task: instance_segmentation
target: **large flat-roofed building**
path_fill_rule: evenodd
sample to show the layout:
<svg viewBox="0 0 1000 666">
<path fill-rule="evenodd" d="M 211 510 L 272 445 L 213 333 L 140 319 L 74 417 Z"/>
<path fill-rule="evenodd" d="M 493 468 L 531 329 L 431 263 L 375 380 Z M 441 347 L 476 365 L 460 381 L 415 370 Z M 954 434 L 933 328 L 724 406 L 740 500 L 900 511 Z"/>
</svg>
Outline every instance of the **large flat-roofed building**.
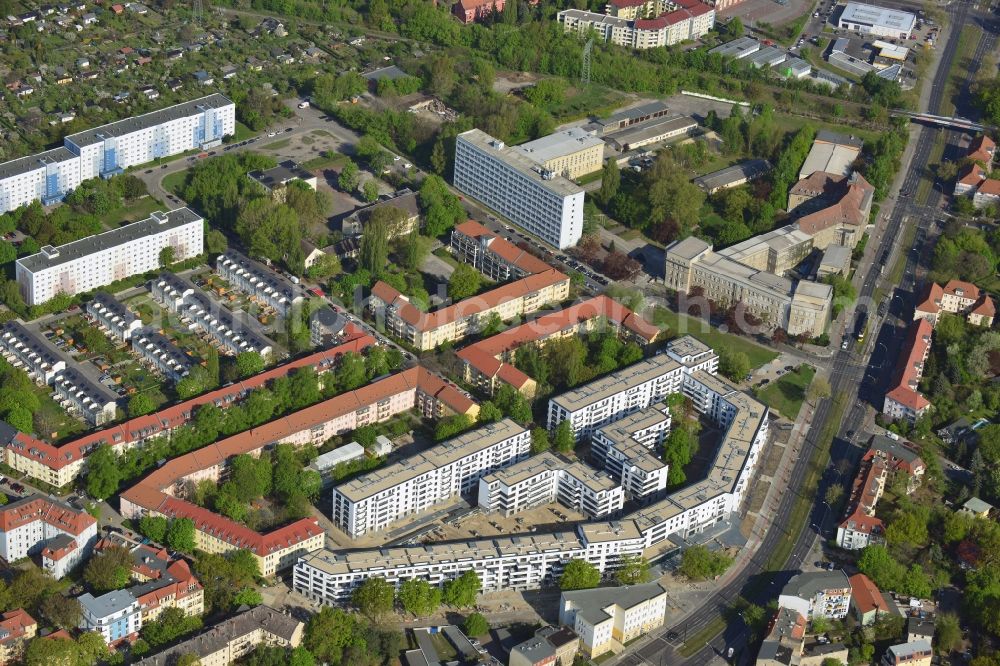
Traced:
<svg viewBox="0 0 1000 666">
<path fill-rule="evenodd" d="M 579 462 L 567 460 L 550 452 L 546 452 L 479 478 L 478 495 L 478 504 L 485 511 L 494 511 L 509 516 L 540 505 L 556 501 L 593 519 L 599 519 L 609 516 L 622 509 L 624 502 L 623 488 L 607 474 L 595 470 Z"/>
<path fill-rule="evenodd" d="M 657 100 L 631 107 L 618 111 L 606 118 L 595 118 L 593 124 L 602 136 L 606 136 L 633 126 L 642 125 L 670 117 L 676 114 L 664 102 Z"/>
<path fill-rule="evenodd" d="M 134 332 L 142 326 L 141 320 L 137 317 L 121 302 L 112 295 L 98 292 L 86 306 L 86 313 L 112 337 L 122 342 L 128 342 Z"/>
<path fill-rule="evenodd" d="M 742 302 L 747 310 L 770 326 L 783 328 L 791 335 L 803 334 L 814 337 L 823 333 L 829 321 L 832 301 L 832 289 L 829 285 L 797 281 L 742 263 L 713 250 L 711 245 L 693 236 L 673 243 L 665 251 L 665 281 L 668 288 L 687 295 L 696 287 L 702 289 L 704 297 L 719 303 L 734 305 Z"/>
<path fill-rule="evenodd" d="M 569 179 L 574 179 L 601 169 L 603 161 L 604 142 L 590 133 L 579 128 L 569 128 L 517 146 L 513 149 L 544 167 Z"/>
<path fill-rule="evenodd" d="M 63 146 L 37 154 L 20 158 L 0 164 L 0 214 L 37 201 L 47 205 L 59 201 L 69 192 L 78 187 L 81 181 L 79 159 L 74 153 Z"/>
<path fill-rule="evenodd" d="M 719 191 L 738 186 L 761 177 L 771 171 L 773 167 L 767 159 L 749 159 L 732 166 L 695 178 L 692 182 L 709 194 L 714 194 Z"/>
<path fill-rule="evenodd" d="M 576 439 L 590 437 L 598 428 L 662 401 L 669 395 L 680 391 L 683 376 L 699 370 L 715 371 L 719 359 L 711 350 L 689 336 L 685 336 L 668 344 L 666 352 L 634 364 L 550 399 L 548 413 L 548 427 L 553 430 L 562 420 L 568 420 Z"/>
<path fill-rule="evenodd" d="M 561 249 L 575 245 L 583 231 L 584 189 L 516 149 L 476 128 L 458 135 L 456 143 L 454 175 L 454 186 L 462 192 L 482 202 L 546 242 Z"/>
<path fill-rule="evenodd" d="M 65 147 L 78 156 L 80 161 L 80 179 L 84 180 L 98 176 L 107 177 L 121 172 L 127 168 L 194 149 L 206 149 L 220 145 L 224 136 L 235 134 L 235 104 L 220 93 L 204 97 L 67 136 L 64 140 Z"/>
<path fill-rule="evenodd" d="M 247 257 L 238 251 L 229 249 L 216 260 L 216 270 L 220 276 L 240 291 L 247 294 L 274 310 L 282 317 L 286 317 L 292 307 L 304 300 L 301 290 L 280 274 Z"/>
<path fill-rule="evenodd" d="M 635 127 L 627 128 L 609 135 L 605 137 L 609 144 L 617 150 L 624 152 L 633 150 L 649 145 L 688 135 L 698 127 L 698 123 L 692 117 L 680 114 L 674 114 L 655 120 L 651 121 Z"/>
<path fill-rule="evenodd" d="M 671 419 L 669 409 L 662 405 L 657 405 L 632 414 L 596 430 L 591 440 L 591 455 L 596 465 L 607 471 L 620 482 L 625 494 L 630 498 L 645 500 L 655 499 L 664 493 L 667 487 L 668 466 L 656 453 L 655 449 L 664 441 L 670 429 Z"/>
<path fill-rule="evenodd" d="M 621 46 L 642 50 L 652 48 L 670 46 L 686 41 L 699 39 L 714 28 L 717 13 L 713 7 L 695 0 L 680 0 L 676 3 L 670 3 L 672 9 L 652 18 L 636 17 L 627 19 L 620 15 L 616 16 L 575 9 L 562 10 L 556 17 L 566 31 L 584 35 L 592 30 L 605 41 Z"/>
<path fill-rule="evenodd" d="M 435 504 L 461 494 L 469 494 L 478 487 L 479 478 L 493 471 L 524 460 L 530 449 L 531 433 L 509 419 L 485 425 L 437 445 L 426 451 L 383 468 L 370 472 L 333 488 L 333 523 L 354 538 L 383 529 L 400 518 L 423 511 Z"/>
<path fill-rule="evenodd" d="M 348 599 L 355 588 L 369 578 L 378 576 L 395 586 L 408 579 L 420 578 L 437 587 L 471 570 L 478 574 L 484 592 L 507 590 L 530 590 L 555 583 L 565 564 L 572 559 L 584 559 L 603 572 L 615 570 L 623 555 L 639 555 L 642 551 L 642 538 L 629 521 L 581 524 L 575 530 L 485 538 L 455 542 L 365 550 L 333 551 L 324 549 L 301 557 L 294 569 L 293 588 L 308 598 L 326 604 L 341 603 Z"/>
<path fill-rule="evenodd" d="M 54 377 L 53 388 L 61 404 L 72 414 L 78 415 L 92 426 L 101 426 L 115 419 L 118 395 L 99 382 L 87 376 L 75 367 L 68 367 Z"/>
<path fill-rule="evenodd" d="M 876 36 L 900 39 L 908 39 L 915 29 L 916 17 L 913 13 L 854 2 L 848 2 L 839 19 L 838 28 Z"/>
<path fill-rule="evenodd" d="M 174 261 L 181 261 L 200 255 L 203 251 L 203 219 L 188 208 L 181 208 L 168 212 L 155 212 L 144 220 L 124 225 L 116 229 L 77 240 L 58 247 L 44 246 L 40 252 L 17 260 L 15 264 L 17 281 L 23 298 L 28 305 L 39 305 L 59 294 L 73 295 L 93 290 L 131 276 L 160 268 L 160 252 L 168 247 L 173 249 Z"/>
<path fill-rule="evenodd" d="M 615 645 L 623 645 L 663 625 L 667 608 L 667 590 L 658 582 L 628 586 L 568 591 L 561 592 L 560 607 L 560 624 L 571 627 L 580 638 L 580 645 L 584 653 L 593 659 L 612 650 Z"/>
<path fill-rule="evenodd" d="M 724 57 L 737 59 L 741 59 L 759 51 L 762 46 L 761 42 L 751 37 L 745 36 L 730 41 L 715 47 L 708 52 L 711 54 L 718 54 Z"/>
<path fill-rule="evenodd" d="M 725 431 L 706 477 L 669 494 L 664 498 L 629 515 L 643 535 L 646 547 L 666 541 L 673 535 L 688 539 L 726 520 L 741 508 L 769 433 L 768 409 L 757 400 L 707 371 L 699 370 L 684 377 L 682 392 L 689 398 L 698 413 L 714 422 Z"/>
<path fill-rule="evenodd" d="M 66 368 L 66 360 L 61 354 L 48 340 L 29 329 L 19 319 L 5 321 L 0 328 L 0 350 L 11 364 L 24 370 L 37 383 L 41 385 L 51 384 L 57 374 Z"/>
<path fill-rule="evenodd" d="M 34 155 L 23 157 L 0 164 L 0 214 L 37 201 L 47 205 L 60 201 L 83 181 L 98 176 L 110 176 L 121 172 L 126 168 L 196 148 L 207 148 L 221 144 L 222 136 L 235 134 L 235 104 L 219 93 L 81 132 L 65 137 L 63 146 Z"/>
</svg>

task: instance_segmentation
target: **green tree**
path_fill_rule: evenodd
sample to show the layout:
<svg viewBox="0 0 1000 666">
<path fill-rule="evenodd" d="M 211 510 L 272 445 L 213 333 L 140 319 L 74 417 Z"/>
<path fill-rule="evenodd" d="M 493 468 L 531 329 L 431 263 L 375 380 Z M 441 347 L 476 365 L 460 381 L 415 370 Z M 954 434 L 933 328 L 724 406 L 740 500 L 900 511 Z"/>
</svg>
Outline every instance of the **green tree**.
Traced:
<svg viewBox="0 0 1000 666">
<path fill-rule="evenodd" d="M 262 372 L 264 368 L 264 361 L 260 353 L 252 351 L 246 351 L 238 354 L 236 358 L 236 366 L 238 375 L 242 378 L 248 378 L 256 375 Z"/>
<path fill-rule="evenodd" d="M 352 192 L 357 188 L 360 173 L 359 166 L 349 159 L 342 168 L 338 178 L 338 185 L 341 190 L 348 193 Z"/>
<path fill-rule="evenodd" d="M 378 207 L 372 214 L 365 226 L 362 233 L 359 257 L 359 263 L 362 268 L 369 271 L 374 275 L 378 276 L 386 273 L 389 247 L 389 240 L 392 236 L 389 219 L 385 216 L 377 213 L 381 210 L 396 210 L 389 207 Z"/>
<path fill-rule="evenodd" d="M 42 638 L 38 637 L 29 643 L 26 651 L 24 663 L 28 666 L 77 666 L 81 659 L 79 646 L 72 639 L 64 638 Z"/>
<path fill-rule="evenodd" d="M 575 439 L 570 422 L 567 419 L 559 422 L 555 429 L 553 436 L 553 445 L 556 450 L 562 453 L 567 453 L 572 451 L 575 446 Z"/>
<path fill-rule="evenodd" d="M 640 555 L 625 555 L 621 557 L 620 567 L 615 573 L 617 581 L 622 585 L 634 585 L 647 582 L 649 578 L 649 563 Z"/>
<path fill-rule="evenodd" d="M 194 524 L 192 520 L 188 518 L 175 518 L 170 523 L 166 535 L 166 543 L 172 549 L 187 553 L 193 552 L 195 546 L 194 531 Z"/>
<path fill-rule="evenodd" d="M 442 601 L 450 606 L 459 608 L 473 606 L 481 588 L 481 582 L 477 573 L 470 569 L 458 577 L 450 580 L 444 584 L 442 592 Z"/>
<path fill-rule="evenodd" d="M 436 425 L 434 437 L 436 441 L 442 441 L 456 436 L 468 430 L 474 425 L 472 419 L 468 416 L 464 414 L 459 414 L 440 419 Z"/>
<path fill-rule="evenodd" d="M 475 268 L 460 262 L 453 272 L 449 280 L 448 287 L 448 295 L 455 302 L 461 301 L 478 293 L 482 287 L 484 282 L 482 275 Z"/>
<path fill-rule="evenodd" d="M 425 232 L 428 237 L 435 238 L 441 236 L 451 229 L 456 223 L 465 218 L 465 211 L 457 197 L 449 191 L 446 182 L 438 175 L 429 175 L 424 179 L 419 192 L 418 198 L 425 217 Z"/>
<path fill-rule="evenodd" d="M 131 555 L 127 549 L 118 547 L 109 547 L 101 551 L 89 559 L 83 573 L 83 579 L 97 595 L 126 587 L 129 583 L 132 560 Z"/>
<path fill-rule="evenodd" d="M 579 559 L 571 559 L 565 566 L 559 580 L 559 588 L 564 591 L 587 589 L 596 588 L 599 584 L 601 579 L 601 575 L 599 570 L 587 561 Z"/>
<path fill-rule="evenodd" d="M 236 594 L 234 601 L 235 606 L 241 606 L 245 605 L 251 607 L 257 606 L 263 604 L 263 599 L 261 593 L 256 589 L 252 587 L 246 587 Z"/>
<path fill-rule="evenodd" d="M 167 518 L 160 516 L 147 516 L 142 517 L 139 522 L 139 531 L 152 540 L 158 543 L 164 543 L 166 536 L 168 525 Z"/>
<path fill-rule="evenodd" d="M 474 612 L 465 618 L 463 625 L 463 630 L 466 635 L 472 637 L 482 636 L 488 633 L 490 628 L 489 624 L 484 616 L 478 612 Z"/>
<path fill-rule="evenodd" d="M 101 446 L 87 458 L 86 473 L 86 488 L 89 495 L 98 500 L 105 500 L 116 492 L 122 479 L 120 463 L 118 457 L 110 446 L 105 444 Z"/>
<path fill-rule="evenodd" d="M 104 639 L 103 635 L 95 631 L 88 631 L 80 634 L 77 640 L 77 646 L 80 653 L 81 664 L 89 664 L 106 663 L 110 656 L 110 651 Z"/>
<path fill-rule="evenodd" d="M 544 452 L 550 448 L 550 444 L 548 435 L 548 431 L 541 427 L 537 427 L 531 430 L 531 451 L 532 455 Z"/>
<path fill-rule="evenodd" d="M 694 545 L 687 548 L 683 551 L 681 564 L 678 570 L 691 580 L 704 580 L 713 579 L 723 574 L 733 562 L 732 558 L 720 552 L 711 551 L 703 545 Z"/>
<path fill-rule="evenodd" d="M 371 203 L 375 202 L 379 196 L 378 186 L 374 179 L 369 179 L 364 183 L 362 191 L 365 201 Z"/>
<path fill-rule="evenodd" d="M 175 261 L 175 249 L 171 246 L 166 246 L 160 250 L 158 257 L 160 267 L 166 267 L 172 265 Z"/>
<path fill-rule="evenodd" d="M 155 406 L 152 400 L 144 393 L 137 393 L 130 398 L 127 409 L 129 417 L 133 418 L 151 413 L 155 410 Z"/>
<path fill-rule="evenodd" d="M 21 405 L 17 405 L 10 408 L 6 413 L 4 417 L 7 423 L 19 431 L 25 433 L 29 433 L 33 432 L 33 416 L 31 411 Z"/>
<path fill-rule="evenodd" d="M 962 632 L 958 618 L 954 613 L 942 613 L 936 618 L 935 639 L 935 644 L 938 654 L 947 655 L 953 652 L 959 648 L 962 642 Z"/>
<path fill-rule="evenodd" d="M 748 356 L 745 352 L 739 351 L 734 351 L 726 346 L 721 346 L 717 352 L 719 356 L 719 372 L 731 381 L 737 382 L 742 381 L 751 369 L 751 364 Z"/>
<path fill-rule="evenodd" d="M 476 420 L 480 423 L 493 423 L 502 419 L 503 415 L 499 408 L 490 401 L 486 401 L 480 406 L 480 410 Z"/>
<path fill-rule="evenodd" d="M 52 626 L 67 630 L 78 628 L 81 610 L 79 602 L 75 599 L 69 598 L 58 592 L 53 592 L 42 601 L 39 610 L 44 619 Z"/>
<path fill-rule="evenodd" d="M 199 616 L 187 616 L 182 609 L 175 607 L 168 607 L 163 610 L 155 621 L 144 623 L 140 631 L 142 638 L 151 646 L 155 648 L 171 642 L 184 635 L 200 629 L 203 623 Z"/>
<path fill-rule="evenodd" d="M 370 617 L 376 617 L 392 610 L 394 595 L 394 587 L 382 577 L 373 577 L 366 580 L 352 592 L 352 604 L 362 612 Z"/>
<path fill-rule="evenodd" d="M 602 170 L 601 186 L 598 195 L 601 204 L 605 205 L 609 204 L 619 191 L 621 177 L 619 168 L 617 162 L 614 158 L 610 158 L 605 161 Z"/>
<path fill-rule="evenodd" d="M 442 590 L 423 579 L 410 579 L 402 582 L 399 589 L 398 597 L 403 609 L 417 617 L 427 616 L 434 613 L 440 605 L 442 600 Z"/>
</svg>

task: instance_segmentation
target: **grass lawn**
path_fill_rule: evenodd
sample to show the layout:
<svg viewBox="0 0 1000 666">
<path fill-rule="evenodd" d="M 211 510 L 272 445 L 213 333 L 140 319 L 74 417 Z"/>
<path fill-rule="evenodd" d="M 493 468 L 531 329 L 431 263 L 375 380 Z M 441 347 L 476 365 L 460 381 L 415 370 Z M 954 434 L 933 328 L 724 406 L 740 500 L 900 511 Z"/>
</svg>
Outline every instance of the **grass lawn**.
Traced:
<svg viewBox="0 0 1000 666">
<path fill-rule="evenodd" d="M 255 136 L 259 133 L 252 130 L 242 123 L 237 120 L 236 124 L 233 142 L 241 142 Z"/>
<path fill-rule="evenodd" d="M 447 251 L 444 247 L 440 247 L 433 251 L 434 255 L 450 265 L 456 269 L 459 263 L 450 252 Z"/>
<path fill-rule="evenodd" d="M 322 155 L 304 162 L 301 166 L 308 170 L 317 170 L 329 168 L 334 166 L 338 166 L 347 160 L 347 157 L 338 153 L 326 153 L 327 156 Z"/>
<path fill-rule="evenodd" d="M 714 348 L 726 347 L 735 351 L 741 351 L 747 354 L 751 365 L 755 369 L 762 366 L 777 357 L 778 353 L 743 337 L 722 332 L 712 327 L 703 320 L 676 313 L 664 308 L 657 308 L 653 316 L 653 322 L 658 325 L 664 324 L 669 327 L 671 334 L 681 335 L 689 334 L 706 344 Z"/>
<path fill-rule="evenodd" d="M 778 122 L 779 126 L 786 131 L 797 130 L 806 124 L 810 124 L 816 129 L 824 129 L 843 134 L 856 136 L 867 141 L 875 141 L 878 137 L 880 133 L 869 130 L 862 129 L 846 124 L 842 124 L 818 121 L 813 119 L 783 114 L 779 112 L 775 112 L 775 119 L 781 118 Z"/>
<path fill-rule="evenodd" d="M 267 144 L 262 147 L 263 149 L 273 151 L 282 149 L 290 145 L 292 139 L 288 138 L 284 138 Z"/>
<path fill-rule="evenodd" d="M 162 185 L 165 190 L 179 196 L 187 176 L 189 170 L 183 170 L 181 171 L 172 173 L 167 175 L 162 181 Z"/>
<path fill-rule="evenodd" d="M 756 392 L 757 397 L 771 408 L 775 409 L 785 417 L 794 420 L 797 416 L 805 399 L 807 390 L 815 373 L 815 369 L 810 366 L 803 365 L 793 371 L 785 374 L 762 389 Z"/>
<path fill-rule="evenodd" d="M 598 170 L 588 174 L 587 174 L 576 179 L 576 183 L 580 185 L 584 185 L 593 182 L 601 180 L 603 174 L 603 170 Z"/>
<path fill-rule="evenodd" d="M 137 200 L 131 204 L 102 217 L 101 220 L 102 225 L 109 229 L 118 227 L 126 223 L 133 222 L 148 218 L 151 213 L 158 210 L 163 210 L 164 206 L 163 204 L 151 196 L 146 196 Z"/>
<path fill-rule="evenodd" d="M 614 110 L 624 102 L 625 96 L 618 91 L 595 84 L 585 86 L 571 85 L 566 91 L 563 102 L 548 109 L 553 116 L 561 121 L 594 116 L 610 115 Z"/>
</svg>

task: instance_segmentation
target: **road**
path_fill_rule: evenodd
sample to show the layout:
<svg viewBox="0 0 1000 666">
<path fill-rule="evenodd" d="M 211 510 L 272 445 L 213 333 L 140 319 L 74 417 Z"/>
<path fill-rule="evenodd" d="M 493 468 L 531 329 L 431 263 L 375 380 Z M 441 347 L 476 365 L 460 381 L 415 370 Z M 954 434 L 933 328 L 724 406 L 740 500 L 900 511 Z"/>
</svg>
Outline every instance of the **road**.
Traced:
<svg viewBox="0 0 1000 666">
<path fill-rule="evenodd" d="M 740 596 L 763 607 L 775 595 L 757 581 L 764 575 L 763 565 L 787 533 L 796 538 L 790 557 L 775 580 L 780 586 L 800 568 L 820 535 L 814 525 L 826 525 L 828 512 L 822 499 L 829 484 L 841 482 L 841 469 L 852 469 L 862 453 L 860 426 L 871 416 L 865 400 L 880 406 L 880 386 L 871 378 L 887 376 L 887 372 L 867 373 L 869 363 L 881 369 L 892 367 L 895 362 L 894 347 L 882 338 L 900 338 L 892 322 L 911 311 L 919 262 L 927 257 L 926 242 L 936 218 L 927 211 L 939 211 L 940 192 L 934 189 L 924 203 L 913 200 L 928 161 L 936 132 L 943 131 L 923 126 L 915 131 L 915 144 L 905 154 L 893 197 L 882 205 L 891 209 L 885 216 L 882 232 L 870 241 L 867 256 L 856 273 L 862 277 L 858 302 L 868 302 L 877 336 L 871 336 L 861 349 L 837 350 L 829 364 L 832 395 L 847 397 L 847 408 L 830 450 L 830 462 L 815 494 L 811 515 L 804 525 L 790 525 L 792 511 L 809 466 L 810 454 L 821 444 L 820 437 L 828 420 L 834 416 L 832 400 L 821 401 L 800 455 L 790 473 L 787 492 L 782 495 L 776 514 L 758 549 L 745 567 L 678 624 L 656 632 L 652 639 L 617 662 L 629 666 L 652 665 L 705 664 L 722 656 L 730 646 L 742 651 L 736 660 L 739 664 L 753 658 L 746 650 L 747 631 L 741 622 L 729 622 L 725 630 L 687 659 L 677 651 L 686 636 L 697 634 L 726 613 L 729 606 Z M 883 278 L 875 258 L 888 251 L 892 258 L 887 265 L 892 266 L 901 248 L 905 224 L 916 224 L 921 231 L 915 252 L 908 252 L 903 283 L 890 298 L 893 303 L 888 322 L 877 314 L 877 304 L 871 301 Z M 950 33 L 925 103 L 927 112 L 934 113 L 941 107 L 947 76 L 958 46 L 957 29 Z M 949 6 L 951 26 L 961 26 L 971 18 L 982 21 L 984 17 L 963 2 Z M 986 24 L 982 52 L 992 49 L 996 36 Z M 898 197 L 900 191 L 909 196 Z"/>
</svg>

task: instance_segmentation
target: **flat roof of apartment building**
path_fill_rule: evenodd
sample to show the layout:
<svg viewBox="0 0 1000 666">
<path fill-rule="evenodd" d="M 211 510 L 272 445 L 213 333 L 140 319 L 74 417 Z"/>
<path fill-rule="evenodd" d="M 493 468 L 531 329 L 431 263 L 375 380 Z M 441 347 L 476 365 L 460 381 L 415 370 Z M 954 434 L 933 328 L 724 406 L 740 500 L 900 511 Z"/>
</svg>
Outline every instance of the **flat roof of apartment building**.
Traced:
<svg viewBox="0 0 1000 666">
<path fill-rule="evenodd" d="M 578 461 L 571 461 L 550 452 L 545 452 L 518 463 L 491 473 L 482 478 L 488 482 L 499 481 L 508 486 L 513 486 L 544 473 L 548 471 L 560 471 L 568 473 L 594 493 L 600 493 L 615 489 L 620 485 L 606 473 L 597 470 Z"/>
<path fill-rule="evenodd" d="M 336 487 L 335 491 L 354 502 L 359 502 L 421 475 L 443 467 L 525 432 L 527 430 L 510 419 L 504 419 L 498 422 L 487 424 L 436 445 L 427 450 L 387 466 L 362 475 Z"/>
<path fill-rule="evenodd" d="M 580 128 L 570 128 L 515 146 L 514 150 L 540 165 L 550 160 L 574 154 L 583 150 L 599 146 L 603 148 L 604 142 L 592 134 Z"/>
<path fill-rule="evenodd" d="M 646 359 L 569 391 L 551 399 L 557 405 L 572 413 L 633 387 L 655 379 L 683 366 L 665 354 L 659 354 L 651 358 Z"/>
<path fill-rule="evenodd" d="M 628 459 L 628 465 L 637 467 L 646 472 L 654 472 L 663 468 L 667 464 L 655 455 L 654 451 L 648 448 L 634 439 L 634 433 L 661 425 L 669 419 L 669 414 L 666 406 L 661 404 L 641 410 L 602 427 L 598 431 L 615 449 L 625 455 Z"/>
<path fill-rule="evenodd" d="M 658 502 L 643 508 L 625 517 L 636 521 L 640 530 L 647 529 L 726 492 L 730 492 L 746 464 L 746 460 L 758 432 L 766 421 L 767 407 L 717 376 L 703 371 L 697 371 L 691 374 L 694 379 L 719 395 L 736 408 L 736 414 L 723 436 L 706 479 L 688 485 Z"/>
<path fill-rule="evenodd" d="M 125 119 L 67 136 L 66 140 L 80 147 L 102 142 L 106 138 L 122 136 L 142 130 L 152 128 L 165 123 L 192 116 L 206 109 L 218 109 L 235 104 L 219 92 L 207 96 L 141 115 Z"/>
<path fill-rule="evenodd" d="M 0 181 L 43 168 L 49 163 L 59 163 L 75 159 L 78 157 L 65 147 L 61 146 L 54 149 L 8 161 L 0 164 Z"/>
<path fill-rule="evenodd" d="M 589 624 L 596 625 L 611 618 L 603 609 L 613 605 L 626 610 L 653 599 L 667 594 L 667 590 L 658 582 L 634 585 L 567 591 L 562 592 L 562 606 L 567 601 L 571 601 L 578 609 L 577 614 L 583 617 Z"/>
<path fill-rule="evenodd" d="M 86 237 L 57 247 L 45 246 L 37 253 L 17 260 L 17 263 L 30 272 L 35 273 L 74 261 L 104 250 L 119 246 L 148 236 L 196 222 L 200 222 L 202 218 L 187 207 L 165 212 L 155 211 L 146 219 L 124 225 L 116 229 Z"/>
<path fill-rule="evenodd" d="M 571 181 L 556 173 L 550 171 L 551 177 L 543 177 L 543 169 L 534 160 L 529 158 L 513 147 L 508 146 L 502 141 L 493 137 L 478 129 L 473 129 L 458 135 L 458 139 L 467 143 L 498 160 L 530 181 L 560 197 L 567 197 L 583 193 L 583 189 Z"/>
<path fill-rule="evenodd" d="M 459 561 L 472 562 L 508 556 L 524 556 L 549 553 L 583 551 L 584 547 L 576 533 L 568 532 L 538 533 L 505 537 L 492 537 L 476 540 L 352 551 L 332 551 L 325 549 L 316 551 L 302 557 L 299 561 L 329 575 L 347 574 L 357 571 L 377 571 L 424 565 L 437 565 Z"/>
<path fill-rule="evenodd" d="M 603 25 L 609 25 L 613 27 L 624 28 L 628 28 L 631 22 L 626 19 L 601 13 L 575 9 L 567 9 L 559 12 L 559 16 L 569 16 L 579 21 L 583 21 Z"/>
</svg>

